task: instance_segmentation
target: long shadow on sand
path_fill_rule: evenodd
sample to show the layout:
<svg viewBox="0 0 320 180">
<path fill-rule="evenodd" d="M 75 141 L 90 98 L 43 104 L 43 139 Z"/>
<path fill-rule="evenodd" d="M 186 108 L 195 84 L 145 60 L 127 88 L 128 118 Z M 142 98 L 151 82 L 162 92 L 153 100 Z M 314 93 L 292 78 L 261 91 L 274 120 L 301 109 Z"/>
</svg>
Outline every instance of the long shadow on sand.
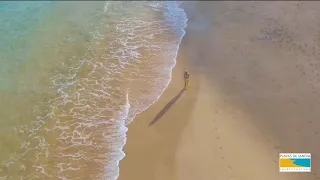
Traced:
<svg viewBox="0 0 320 180">
<path fill-rule="evenodd" d="M 184 87 L 179 93 L 179 94 L 174 97 L 165 107 L 161 110 L 149 124 L 149 126 L 150 126 L 157 122 L 171 107 L 181 96 L 185 91 Z"/>
</svg>

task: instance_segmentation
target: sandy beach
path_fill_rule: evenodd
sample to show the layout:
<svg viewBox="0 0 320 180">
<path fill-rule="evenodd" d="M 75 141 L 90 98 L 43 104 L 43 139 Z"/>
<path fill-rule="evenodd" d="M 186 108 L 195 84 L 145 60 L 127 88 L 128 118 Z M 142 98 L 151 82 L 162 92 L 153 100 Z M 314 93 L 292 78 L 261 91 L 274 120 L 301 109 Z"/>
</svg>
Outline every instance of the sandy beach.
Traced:
<svg viewBox="0 0 320 180">
<path fill-rule="evenodd" d="M 124 150 L 126 156 L 120 163 L 120 173 L 119 180 L 258 180 L 320 180 L 320 69 L 320 15 L 318 11 L 320 2 L 274 2 L 189 2 L 182 5 L 188 16 L 188 25 L 179 52 L 171 83 L 159 100 L 146 111 L 138 115 L 128 128 L 127 141 Z M 279 173 L 279 152 L 303 152 L 312 153 L 312 173 Z M 190 88 L 183 92 L 183 72 L 186 67 L 191 73 Z"/>
</svg>

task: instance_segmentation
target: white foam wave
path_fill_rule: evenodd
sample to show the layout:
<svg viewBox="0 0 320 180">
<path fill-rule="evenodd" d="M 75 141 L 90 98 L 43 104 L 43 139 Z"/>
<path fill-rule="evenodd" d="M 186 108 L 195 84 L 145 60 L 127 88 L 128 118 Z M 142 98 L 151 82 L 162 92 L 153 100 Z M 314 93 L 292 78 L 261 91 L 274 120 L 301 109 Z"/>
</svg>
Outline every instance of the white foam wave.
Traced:
<svg viewBox="0 0 320 180">
<path fill-rule="evenodd" d="M 121 146 L 116 150 L 120 152 L 119 157 L 113 160 L 116 162 L 116 170 L 111 175 L 107 175 L 109 170 L 111 169 L 107 169 L 113 166 L 112 165 L 110 162 L 109 167 L 107 164 L 105 176 L 106 174 L 107 176 L 108 177 L 103 179 L 118 179 L 119 173 L 119 162 L 125 157 L 125 153 L 123 152 L 123 148 L 126 143 L 126 133 L 128 129 L 125 124 L 126 121 L 129 117 L 130 104 L 129 101 L 129 94 L 127 91 L 126 96 L 126 101 L 120 114 L 119 115 L 119 119 L 123 120 L 120 122 L 122 122 L 120 126 L 122 128 L 118 131 L 122 134 L 121 139 Z"/>
<path fill-rule="evenodd" d="M 172 70 L 175 66 L 176 64 L 176 60 L 178 53 L 179 47 L 184 36 L 186 32 L 185 29 L 187 26 L 187 20 L 188 22 L 187 16 L 185 12 L 182 8 L 179 7 L 180 3 L 176 2 L 170 2 L 173 3 L 178 3 L 176 4 L 172 4 L 173 6 L 168 5 L 168 14 L 166 14 L 166 17 L 172 25 L 176 25 L 174 28 L 178 34 L 180 30 L 180 34 L 178 42 L 175 47 L 172 48 L 174 52 L 173 58 L 173 62 L 174 62 L 168 69 L 165 73 L 169 72 L 170 76 L 169 78 L 162 89 L 156 96 L 157 97 L 146 106 L 138 111 L 136 113 L 132 118 L 127 120 L 126 124 L 129 124 L 135 117 L 135 116 L 149 108 L 152 105 L 158 100 L 170 83 L 172 78 Z M 153 9 L 158 11 L 159 9 L 157 8 L 161 7 L 161 2 L 154 2 L 149 6 L 153 7 Z M 153 38 L 154 34 L 150 34 L 151 35 L 145 37 L 149 38 Z M 176 13 L 181 15 L 180 16 L 176 16 L 175 12 Z M 115 176 L 117 177 L 113 180 L 116 180 L 118 176 Z M 176 23 L 179 22 L 181 23 Z M 123 149 L 122 147 L 121 150 Z"/>
<path fill-rule="evenodd" d="M 61 65 L 62 72 L 52 77 L 52 88 L 57 89 L 57 97 L 43 102 L 34 108 L 35 122 L 29 126 L 17 129 L 28 136 L 28 140 L 21 145 L 23 153 L 11 157 L 4 163 L 8 167 L 18 164 L 22 167 L 29 166 L 23 162 L 29 161 L 26 157 L 36 159 L 31 168 L 34 172 L 24 176 L 33 179 L 57 176 L 61 179 L 68 179 L 69 172 L 83 172 L 93 164 L 97 167 L 94 174 L 85 174 L 87 178 L 114 180 L 119 177 L 119 162 L 125 155 L 122 149 L 126 142 L 127 125 L 140 113 L 156 102 L 171 81 L 171 72 L 176 63 L 178 48 L 185 33 L 186 21 L 186 15 L 183 10 L 178 7 L 176 2 L 137 2 L 133 4 L 120 2 L 107 2 L 102 11 L 113 18 L 111 22 L 108 18 L 100 20 L 106 23 L 96 23 L 96 27 L 92 28 L 91 34 L 93 41 L 86 44 L 88 52 L 82 57 L 74 57 Z M 147 88 L 143 87 L 131 86 L 124 93 L 121 85 L 128 81 L 128 77 L 133 83 L 142 81 Z M 153 16 L 146 16 L 150 11 L 148 6 L 160 13 Z M 51 171 L 47 168 L 55 168 L 58 172 Z M 132 4 L 141 9 L 132 9 Z M 14 175 L 10 175 L 8 179 L 14 179 Z M 47 161 L 52 161 L 53 167 Z M 131 76 L 127 75 L 130 69 Z M 58 164 L 54 159 L 59 159 Z M 100 46 L 106 44 L 105 48 Z M 142 59 L 145 55 L 149 56 Z"/>
</svg>

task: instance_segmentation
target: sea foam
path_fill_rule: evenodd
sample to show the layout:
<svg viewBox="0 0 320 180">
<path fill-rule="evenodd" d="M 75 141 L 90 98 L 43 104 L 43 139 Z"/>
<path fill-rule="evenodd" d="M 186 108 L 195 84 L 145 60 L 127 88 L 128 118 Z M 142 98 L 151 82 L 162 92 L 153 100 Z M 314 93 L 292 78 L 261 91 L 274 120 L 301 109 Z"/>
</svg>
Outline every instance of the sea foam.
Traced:
<svg viewBox="0 0 320 180">
<path fill-rule="evenodd" d="M 119 175 L 119 161 L 125 157 L 123 150 L 126 140 L 127 125 L 140 113 L 156 102 L 171 81 L 172 70 L 176 63 L 178 49 L 185 32 L 187 18 L 184 10 L 180 8 L 178 2 L 105 2 L 104 6 L 92 6 L 92 11 L 82 11 L 87 16 L 83 17 L 75 9 L 74 13 L 65 12 L 67 22 L 64 30 L 69 32 L 58 35 L 64 38 L 67 47 L 76 47 L 85 50 L 72 55 L 73 49 L 62 51 L 71 56 L 64 56 L 61 52 L 56 56 L 63 59 L 55 59 L 53 69 L 47 68 L 39 69 L 39 74 L 49 78 L 53 92 L 39 95 L 39 102 L 33 108 L 32 115 L 35 119 L 30 123 L 17 128 L 17 133 L 25 137 L 19 152 L 14 153 L 2 163 L 4 167 L 0 166 L 0 177 L 7 179 L 27 178 L 34 179 L 56 178 L 63 179 L 99 179 L 116 180 Z M 56 35 L 49 25 L 45 32 L 52 36 Z M 66 9 L 74 5 L 70 2 L 58 6 Z M 85 8 L 91 3 L 83 2 L 78 9 Z M 78 25 L 82 17 L 88 26 Z M 81 33 L 74 28 L 75 25 L 83 27 Z M 80 40 L 84 43 L 82 48 L 78 46 Z M 61 57 L 70 57 L 65 59 Z"/>
</svg>

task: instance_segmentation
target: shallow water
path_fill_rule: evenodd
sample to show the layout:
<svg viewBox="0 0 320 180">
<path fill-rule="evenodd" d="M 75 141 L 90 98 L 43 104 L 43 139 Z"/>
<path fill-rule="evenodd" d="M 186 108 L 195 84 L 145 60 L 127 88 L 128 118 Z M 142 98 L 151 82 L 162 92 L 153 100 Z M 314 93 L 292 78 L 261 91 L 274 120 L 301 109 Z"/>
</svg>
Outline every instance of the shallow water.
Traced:
<svg viewBox="0 0 320 180">
<path fill-rule="evenodd" d="M 186 25 L 186 15 L 176 2 L 119 2 L 0 2 L 0 107 L 0 163 L 0 179 L 116 179 L 119 173 L 118 162 L 125 156 L 121 149 L 125 143 L 126 124 L 130 123 L 136 115 L 144 110 L 156 101 L 167 86 L 171 78 L 171 71 L 175 64 L 178 47 L 184 34 L 184 29 Z"/>
</svg>

